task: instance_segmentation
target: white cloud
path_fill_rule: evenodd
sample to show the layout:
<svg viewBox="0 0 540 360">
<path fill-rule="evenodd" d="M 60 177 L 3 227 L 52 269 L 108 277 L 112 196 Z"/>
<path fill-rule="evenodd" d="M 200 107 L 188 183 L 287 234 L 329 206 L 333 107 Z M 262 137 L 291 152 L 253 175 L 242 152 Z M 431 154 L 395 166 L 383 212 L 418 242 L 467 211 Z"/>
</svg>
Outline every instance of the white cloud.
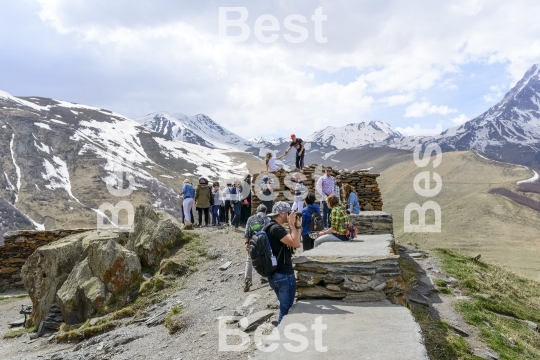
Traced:
<svg viewBox="0 0 540 360">
<path fill-rule="evenodd" d="M 405 104 L 411 102 L 414 98 L 414 94 L 402 94 L 398 95 L 394 95 L 382 98 L 378 101 L 386 104 L 389 106 L 393 106 Z"/>
<path fill-rule="evenodd" d="M 428 100 L 422 100 L 424 101 L 414 103 L 408 106 L 405 110 L 405 117 L 423 117 L 430 114 L 435 114 L 446 115 L 452 113 L 457 112 L 457 110 L 448 107 L 444 105 L 432 105 Z"/>
<path fill-rule="evenodd" d="M 408 126 L 404 128 L 400 127 L 397 127 L 396 130 L 404 135 L 408 136 L 429 135 L 437 135 L 441 133 L 442 131 L 442 125 L 440 122 L 436 124 L 435 128 L 423 128 L 418 124 L 414 124 L 413 127 Z"/>
<path fill-rule="evenodd" d="M 491 86 L 490 87 L 490 93 L 483 96 L 484 101 L 490 103 L 491 103 L 502 100 L 503 95 L 504 95 L 503 91 L 506 87 L 503 85 L 493 85 Z"/>
<path fill-rule="evenodd" d="M 470 120 L 466 115 L 462 114 L 456 117 L 451 119 L 451 121 L 453 124 L 453 126 L 457 126 L 462 124 Z"/>
<path fill-rule="evenodd" d="M 450 92 L 457 87 L 448 77 L 459 73 L 465 64 L 506 64 L 512 79 L 517 80 L 540 56 L 540 24 L 537 20 L 540 4 L 537 0 L 519 0 L 512 2 L 500 0 L 459 0 L 444 3 L 438 2 L 389 0 L 385 5 L 351 0 L 334 1 L 322 0 L 318 3 L 273 1 L 261 2 L 235 1 L 235 6 L 245 6 L 249 11 L 248 23 L 251 27 L 260 14 L 273 14 L 282 24 L 287 15 L 298 13 L 308 18 L 309 40 L 301 44 L 290 44 L 283 40 L 283 25 L 278 42 L 271 44 L 262 44 L 254 40 L 253 31 L 249 42 L 237 44 L 220 43 L 218 39 L 218 4 L 210 2 L 99 0 L 89 2 L 66 0 L 37 0 L 40 6 L 39 16 L 48 27 L 32 33 L 32 42 L 47 42 L 46 53 L 70 74 L 86 73 L 90 82 L 108 90 L 104 92 L 85 90 L 86 83 L 67 77 L 55 78 L 56 87 L 80 89 L 78 101 L 84 101 L 136 117 L 159 110 L 192 114 L 204 112 L 226 127 L 245 137 L 268 136 L 370 119 L 372 107 L 377 101 L 377 108 L 408 104 L 421 92 L 435 88 Z M 458 110 L 423 100 L 407 106 L 405 117 L 420 117 L 432 114 L 447 115 Z M 329 43 L 315 43 L 311 15 L 319 5 L 328 17 L 322 29 Z M 330 76 L 322 82 L 308 68 L 338 74 L 341 69 L 355 68 L 359 74 L 345 82 L 337 82 Z M 68 49 L 84 54 L 86 63 L 63 60 Z M 10 36 L 24 36 L 26 32 L 12 28 Z M 16 49 L 5 49 L 6 53 L 18 54 Z M 431 102 L 440 103 L 437 98 L 430 96 Z M 45 90 L 35 95 L 49 96 Z M 498 92 L 491 92 L 485 96 L 496 96 Z"/>
</svg>

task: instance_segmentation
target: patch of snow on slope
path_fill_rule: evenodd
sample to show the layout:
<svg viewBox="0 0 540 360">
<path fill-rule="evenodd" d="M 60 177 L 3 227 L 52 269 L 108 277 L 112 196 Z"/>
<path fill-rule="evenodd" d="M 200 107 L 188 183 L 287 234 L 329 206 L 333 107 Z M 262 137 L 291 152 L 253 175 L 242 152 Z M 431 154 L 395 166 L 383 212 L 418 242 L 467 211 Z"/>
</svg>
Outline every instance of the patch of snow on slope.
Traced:
<svg viewBox="0 0 540 360">
<path fill-rule="evenodd" d="M 17 194 L 15 194 L 16 197 L 15 204 L 18 200 L 18 194 L 20 189 L 21 183 L 21 171 L 19 167 L 16 163 L 15 158 L 15 154 L 13 148 L 15 136 L 15 134 L 13 134 L 12 137 L 10 144 L 11 155 L 12 157 L 13 163 L 15 167 L 17 176 Z"/>
<path fill-rule="evenodd" d="M 8 93 L 4 91 L 0 90 L 0 98 L 6 99 L 6 100 L 17 103 L 17 104 L 32 108 L 32 109 L 40 111 L 43 110 L 48 110 L 49 107 L 45 107 L 37 105 L 31 102 L 17 98 Z"/>
<path fill-rule="evenodd" d="M 59 123 L 57 124 L 67 125 L 66 123 L 55 119 L 49 119 L 50 122 Z"/>
<path fill-rule="evenodd" d="M 528 183 L 532 183 L 538 180 L 539 178 L 539 174 L 535 171 L 533 169 L 534 174 L 533 177 L 530 178 L 526 180 L 518 181 L 517 184 Z"/>
<path fill-rule="evenodd" d="M 50 154 L 50 148 L 46 145 L 44 143 L 38 144 L 34 139 L 34 143 L 37 149 L 48 154 Z"/>
<path fill-rule="evenodd" d="M 43 163 L 46 172 L 43 176 L 45 180 L 49 181 L 49 184 L 45 186 L 51 190 L 61 188 L 66 190 L 70 196 L 70 197 L 80 203 L 80 201 L 72 194 L 72 190 L 69 176 L 69 172 L 67 168 L 67 164 L 63 161 L 57 156 L 53 156 L 52 160 L 56 165 L 51 164 L 46 158 Z"/>
<path fill-rule="evenodd" d="M 336 151 L 332 151 L 325 154 L 322 158 L 323 160 L 327 160 L 329 157 L 334 155 L 340 151 L 341 150 L 334 150 Z"/>
<path fill-rule="evenodd" d="M 224 150 L 212 149 L 188 143 L 181 143 L 160 138 L 155 138 L 156 142 L 163 148 L 169 151 L 170 156 L 183 159 L 198 166 L 195 175 L 203 176 L 214 179 L 232 179 L 241 176 L 247 172 L 247 168 L 246 163 L 235 165 L 230 157 L 224 154 Z"/>
<path fill-rule="evenodd" d="M 35 125 L 42 128 L 49 130 L 51 130 L 51 129 L 48 124 L 43 123 L 39 122 L 37 122 L 33 124 Z"/>
<path fill-rule="evenodd" d="M 9 178 L 6 172 L 4 170 L 4 174 L 8 184 L 8 187 L 5 189 L 9 191 L 14 191 L 16 190 L 14 185 L 10 182 Z"/>
</svg>

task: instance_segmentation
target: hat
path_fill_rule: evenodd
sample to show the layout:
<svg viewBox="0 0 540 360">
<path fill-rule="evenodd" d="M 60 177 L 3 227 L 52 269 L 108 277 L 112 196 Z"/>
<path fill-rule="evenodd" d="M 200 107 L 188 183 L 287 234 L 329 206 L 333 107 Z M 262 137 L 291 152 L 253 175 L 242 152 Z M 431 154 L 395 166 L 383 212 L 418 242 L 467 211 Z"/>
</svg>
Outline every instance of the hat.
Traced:
<svg viewBox="0 0 540 360">
<path fill-rule="evenodd" d="M 245 175 L 244 178 L 251 178 L 251 176 L 249 173 Z"/>
<path fill-rule="evenodd" d="M 267 207 L 264 205 L 262 204 L 257 207 L 257 212 L 265 212 L 267 211 Z"/>
<path fill-rule="evenodd" d="M 263 182 L 264 181 L 269 179 L 269 176 L 268 175 L 264 175 L 262 178 Z"/>
<path fill-rule="evenodd" d="M 283 201 L 279 201 L 273 206 L 273 210 L 272 213 L 268 214 L 267 215 L 267 216 L 272 217 L 284 213 L 289 213 L 287 212 L 291 211 L 291 207 L 288 203 Z"/>
<path fill-rule="evenodd" d="M 233 183 L 229 181 L 225 184 L 228 186 L 231 186 L 232 184 Z"/>
<path fill-rule="evenodd" d="M 296 135 L 295 134 L 291 134 L 290 136 L 291 140 L 292 138 L 296 138 Z"/>
</svg>

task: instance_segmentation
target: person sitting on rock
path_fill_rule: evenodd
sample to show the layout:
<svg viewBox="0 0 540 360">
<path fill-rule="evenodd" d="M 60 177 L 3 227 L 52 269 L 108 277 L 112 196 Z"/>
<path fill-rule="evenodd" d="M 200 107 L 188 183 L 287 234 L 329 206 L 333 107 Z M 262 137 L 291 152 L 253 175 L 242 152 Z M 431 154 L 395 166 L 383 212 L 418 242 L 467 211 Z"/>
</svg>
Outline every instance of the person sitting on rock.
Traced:
<svg viewBox="0 0 540 360">
<path fill-rule="evenodd" d="M 316 247 L 322 243 L 326 242 L 349 241 L 348 237 L 346 235 L 347 231 L 347 227 L 349 223 L 349 217 L 344 208 L 343 205 L 339 204 L 339 200 L 336 195 L 330 195 L 327 199 L 328 206 L 331 210 L 330 217 L 330 222 L 331 226 L 329 229 L 325 230 L 319 232 L 319 236 L 314 243 L 314 247 Z"/>
</svg>

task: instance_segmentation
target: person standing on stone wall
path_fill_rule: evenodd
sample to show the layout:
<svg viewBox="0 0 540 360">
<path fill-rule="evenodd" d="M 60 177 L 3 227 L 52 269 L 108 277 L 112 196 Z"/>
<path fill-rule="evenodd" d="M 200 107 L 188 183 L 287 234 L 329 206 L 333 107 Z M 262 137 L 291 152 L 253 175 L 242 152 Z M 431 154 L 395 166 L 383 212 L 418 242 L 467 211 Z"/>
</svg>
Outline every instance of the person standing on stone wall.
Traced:
<svg viewBox="0 0 540 360">
<path fill-rule="evenodd" d="M 287 247 L 300 248 L 301 227 L 298 223 L 300 220 L 292 210 L 289 204 L 280 200 L 274 205 L 272 213 L 267 215 L 272 219 L 265 229 L 272 249 L 272 253 L 276 256 L 277 265 L 277 269 L 268 279 L 270 287 L 273 289 L 280 303 L 280 308 L 278 320 L 278 325 L 282 320 L 283 316 L 287 315 L 294 302 L 296 291 L 296 281 L 292 264 L 291 253 Z M 283 226 L 284 223 L 289 223 L 290 235 Z"/>
<path fill-rule="evenodd" d="M 195 194 L 195 190 L 190 183 L 189 179 L 185 179 L 182 187 L 183 205 L 184 219 L 189 223 L 184 225 L 189 225 L 193 224 L 192 209 L 194 201 Z"/>
<path fill-rule="evenodd" d="M 248 253 L 246 262 L 244 278 L 244 292 L 248 292 L 252 284 L 252 277 L 253 269 L 252 260 L 249 254 L 249 241 L 256 232 L 261 231 L 264 226 L 270 222 L 270 218 L 266 216 L 267 208 L 262 204 L 257 207 L 257 213 L 252 216 L 248 218 L 246 225 L 244 234 L 245 242 L 246 249 Z M 265 278 L 261 278 L 261 282 L 264 282 Z"/>
<path fill-rule="evenodd" d="M 317 182 L 316 187 L 317 192 L 321 195 L 323 200 L 321 201 L 323 210 L 323 217 L 324 225 L 325 229 L 329 228 L 329 215 L 330 211 L 326 201 L 327 197 L 331 195 L 335 195 L 335 181 L 332 175 L 332 167 L 326 167 L 325 174 L 320 177 Z"/>
<path fill-rule="evenodd" d="M 290 139 L 291 137 L 291 142 L 289 147 L 285 152 L 284 154 L 276 158 L 279 160 L 286 156 L 290 150 L 293 146 L 296 150 L 296 168 L 300 170 L 304 167 L 305 144 L 301 138 L 296 138 L 295 134 L 291 134 Z"/>
<path fill-rule="evenodd" d="M 244 179 L 243 188 L 244 192 L 243 196 L 245 196 L 245 197 L 242 201 L 240 222 L 241 226 L 245 226 L 249 217 L 251 216 L 251 176 L 249 173 L 245 175 Z M 245 195 L 245 190 L 246 186 L 249 192 Z"/>
</svg>

